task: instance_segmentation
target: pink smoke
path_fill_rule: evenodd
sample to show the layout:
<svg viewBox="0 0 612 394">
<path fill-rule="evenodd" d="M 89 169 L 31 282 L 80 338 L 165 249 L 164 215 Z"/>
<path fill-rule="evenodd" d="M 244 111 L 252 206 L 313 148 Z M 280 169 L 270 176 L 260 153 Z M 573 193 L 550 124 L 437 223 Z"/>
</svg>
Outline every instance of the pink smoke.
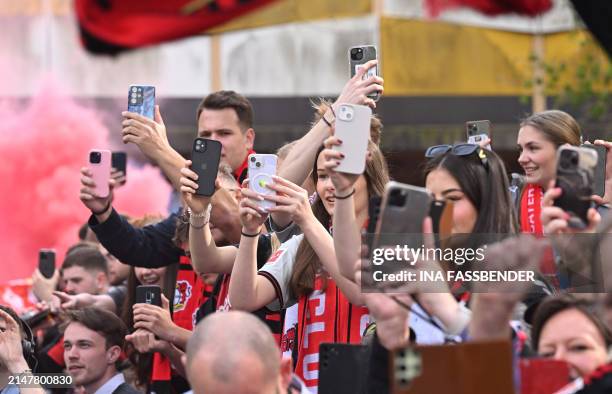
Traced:
<svg viewBox="0 0 612 394">
<path fill-rule="evenodd" d="M 101 116 L 93 110 L 78 105 L 75 101 L 63 94 L 58 86 L 51 82 L 46 82 L 39 93 L 24 105 L 0 102 L 0 182 L 0 246 L 2 266 L 0 273 L 0 284 L 12 279 L 29 277 L 37 265 L 39 248 L 55 248 L 57 252 L 57 265 L 61 264 L 66 248 L 78 241 L 78 228 L 89 218 L 89 213 L 79 200 L 80 176 L 79 169 L 87 163 L 87 152 L 93 148 L 110 149 L 107 130 L 101 121 Z M 166 213 L 171 188 L 156 169 L 150 166 L 142 168 L 129 167 L 128 172 L 128 183 L 117 191 L 114 204 L 123 213 L 134 216 L 150 213 Z"/>
</svg>

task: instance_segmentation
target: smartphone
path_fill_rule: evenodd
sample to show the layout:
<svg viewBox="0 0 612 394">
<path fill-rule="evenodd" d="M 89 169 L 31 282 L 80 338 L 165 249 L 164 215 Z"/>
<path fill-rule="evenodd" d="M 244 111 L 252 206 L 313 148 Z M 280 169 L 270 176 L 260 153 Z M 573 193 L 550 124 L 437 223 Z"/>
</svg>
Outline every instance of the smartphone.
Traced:
<svg viewBox="0 0 612 394">
<path fill-rule="evenodd" d="M 39 257 L 38 268 L 42 275 L 46 278 L 50 278 L 53 276 L 55 269 L 55 261 L 56 255 L 55 250 L 51 249 L 39 249 Z"/>
<path fill-rule="evenodd" d="M 451 201 L 447 201 L 433 200 L 430 207 L 429 214 L 432 220 L 432 230 L 435 235 L 436 247 L 440 247 L 440 241 L 446 239 L 451 235 L 453 222 L 453 217 L 454 203 Z"/>
<path fill-rule="evenodd" d="M 330 343 L 321 343 L 319 350 L 319 375 L 318 394 L 351 394 L 364 392 L 366 386 L 367 372 L 367 362 L 369 358 L 369 346 L 358 344 Z"/>
<path fill-rule="evenodd" d="M 154 305 L 161 307 L 161 289 L 159 286 L 151 285 L 141 285 L 136 287 L 136 298 L 135 303 L 144 303 Z"/>
<path fill-rule="evenodd" d="M 111 172 L 111 152 L 108 150 L 104 150 L 94 149 L 89 152 L 89 167 L 92 172 L 92 177 L 96 185 L 93 191 L 96 196 L 102 198 L 108 197 L 110 191 L 109 188 L 109 183 Z"/>
<path fill-rule="evenodd" d="M 375 45 L 366 45 L 360 46 L 351 47 L 348 52 L 349 59 L 350 77 L 354 77 L 358 70 L 368 61 L 377 59 L 377 51 Z M 363 79 L 367 79 L 373 76 L 378 76 L 378 64 L 368 70 L 367 74 L 364 74 Z M 380 97 L 380 92 L 375 92 L 367 96 L 377 102 Z"/>
<path fill-rule="evenodd" d="M 432 199 L 430 192 L 424 188 L 391 181 L 387 183 L 381 205 L 380 214 L 376 229 L 374 245 L 377 248 L 383 246 L 406 245 L 412 248 L 419 248 L 423 246 L 422 225 L 425 218 L 429 212 Z"/>
<path fill-rule="evenodd" d="M 468 143 L 478 144 L 482 141 L 488 139 L 486 138 L 491 138 L 491 122 L 488 120 L 481 120 L 477 121 L 469 121 L 465 123 L 467 138 Z M 491 150 L 491 145 L 489 144 L 484 148 Z"/>
<path fill-rule="evenodd" d="M 605 180 L 607 160 L 607 150 L 605 146 L 590 144 L 584 144 L 580 146 L 582 147 L 592 149 L 597 152 L 597 162 L 594 175 L 593 194 L 603 197 L 605 193 Z"/>
<path fill-rule="evenodd" d="M 213 196 L 215 189 L 215 182 L 217 175 L 221 153 L 222 146 L 220 142 L 213 140 L 201 138 L 196 138 L 193 145 L 192 154 L 192 169 L 198 176 L 197 184 L 199 184 L 194 194 L 206 196 Z"/>
<path fill-rule="evenodd" d="M 251 154 L 248 158 L 248 168 L 249 188 L 259 194 L 264 195 L 271 195 L 277 193 L 265 186 L 274 182 L 271 176 L 276 175 L 277 167 L 277 156 L 273 154 Z M 264 200 L 257 203 L 264 210 L 275 206 L 277 203 L 268 200 Z"/>
<path fill-rule="evenodd" d="M 154 119 L 155 95 L 155 87 L 153 86 L 130 85 L 128 96 L 128 111 L 130 112 L 137 113 L 150 119 Z"/>
<path fill-rule="evenodd" d="M 335 129 L 335 135 L 344 142 L 338 146 L 333 146 L 333 150 L 343 153 L 344 157 L 336 168 L 336 171 L 351 174 L 362 174 L 365 169 L 367 149 L 370 132 L 370 125 L 372 112 L 370 107 L 366 106 L 349 104 L 343 104 L 338 107 Z"/>
<path fill-rule="evenodd" d="M 125 176 L 127 173 L 127 156 L 126 152 L 118 151 L 114 151 L 112 152 L 111 161 L 111 166 L 118 171 L 122 171 Z"/>
<path fill-rule="evenodd" d="M 561 146 L 557 152 L 557 169 L 556 186 L 562 188 L 562 195 L 554 201 L 554 205 L 560 207 L 570 215 L 568 222 L 569 226 L 575 228 L 585 228 L 588 222 L 587 217 L 587 212 L 591 205 L 591 196 L 593 193 L 593 186 L 595 171 L 597 164 L 597 155 L 596 151 L 592 149 L 570 146 Z"/>
</svg>

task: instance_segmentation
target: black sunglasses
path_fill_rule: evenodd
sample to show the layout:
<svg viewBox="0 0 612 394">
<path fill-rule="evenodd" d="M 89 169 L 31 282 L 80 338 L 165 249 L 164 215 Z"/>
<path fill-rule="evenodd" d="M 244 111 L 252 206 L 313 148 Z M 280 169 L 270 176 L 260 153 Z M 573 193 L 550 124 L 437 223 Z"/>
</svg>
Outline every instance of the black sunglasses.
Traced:
<svg viewBox="0 0 612 394">
<path fill-rule="evenodd" d="M 446 153 L 450 151 L 453 154 L 457 156 L 469 156 L 476 153 L 482 164 L 487 171 L 489 169 L 487 157 L 484 149 L 477 144 L 465 143 L 460 143 L 462 144 L 448 145 L 449 144 L 432 146 L 427 149 L 425 153 L 425 158 L 430 159 Z"/>
</svg>

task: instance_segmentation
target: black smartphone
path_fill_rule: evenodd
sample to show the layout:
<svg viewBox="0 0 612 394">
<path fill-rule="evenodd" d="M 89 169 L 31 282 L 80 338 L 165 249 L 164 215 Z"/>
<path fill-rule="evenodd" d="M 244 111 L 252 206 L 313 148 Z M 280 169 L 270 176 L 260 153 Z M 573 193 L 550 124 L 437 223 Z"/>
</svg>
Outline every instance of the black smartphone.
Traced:
<svg viewBox="0 0 612 394">
<path fill-rule="evenodd" d="M 369 349 L 366 345 L 354 344 L 328 343 L 322 343 L 319 348 L 319 378 L 318 393 L 323 394 L 345 394 L 361 393 L 366 386 L 367 368 L 367 364 L 369 353 Z"/>
<path fill-rule="evenodd" d="M 607 150 L 605 146 L 590 144 L 584 144 L 580 146 L 583 147 L 595 150 L 597 153 L 597 162 L 594 175 L 593 194 L 603 197 L 605 193 L 605 182 L 607 159 Z"/>
<path fill-rule="evenodd" d="M 118 171 L 122 171 L 124 175 L 127 175 L 127 156 L 126 152 L 118 151 L 114 151 L 112 152 L 111 161 L 111 166 Z"/>
<path fill-rule="evenodd" d="M 136 303 L 144 303 L 154 305 L 161 307 L 162 306 L 161 301 L 161 288 L 158 286 L 145 285 L 141 285 L 136 288 Z"/>
<path fill-rule="evenodd" d="M 467 138 L 468 143 L 478 144 L 482 141 L 488 139 L 486 138 L 491 138 L 491 122 L 488 120 L 481 120 L 477 121 L 469 121 L 465 123 Z M 490 143 L 485 147 L 491 151 Z"/>
<path fill-rule="evenodd" d="M 42 275 L 46 278 L 50 278 L 53 276 L 55 269 L 55 261 L 56 255 L 54 250 L 50 249 L 39 249 L 39 259 L 38 268 Z"/>
<path fill-rule="evenodd" d="M 562 195 L 554 201 L 554 205 L 560 207 L 570 215 L 568 222 L 569 226 L 575 228 L 585 228 L 588 222 L 587 217 L 588 210 L 591 206 L 591 196 L 593 193 L 593 186 L 596 164 L 597 166 L 597 155 L 596 151 L 592 149 L 570 146 L 563 146 L 558 149 L 557 156 L 557 171 L 556 186 L 562 188 Z"/>
<path fill-rule="evenodd" d="M 193 145 L 192 154 L 192 164 L 191 168 L 198 176 L 197 184 L 199 184 L 195 194 L 206 196 L 211 196 L 215 190 L 215 182 L 217 175 L 221 153 L 222 146 L 220 142 L 213 140 L 201 138 L 196 138 Z"/>
<path fill-rule="evenodd" d="M 377 48 L 373 45 L 363 45 L 363 46 L 350 47 L 348 52 L 349 58 L 350 78 L 354 77 L 358 70 L 368 61 L 377 59 Z M 364 74 L 363 79 L 366 79 L 372 76 L 379 76 L 378 70 L 379 64 L 370 69 Z M 368 95 L 368 97 L 376 101 L 380 98 L 380 92 L 375 92 Z"/>
</svg>

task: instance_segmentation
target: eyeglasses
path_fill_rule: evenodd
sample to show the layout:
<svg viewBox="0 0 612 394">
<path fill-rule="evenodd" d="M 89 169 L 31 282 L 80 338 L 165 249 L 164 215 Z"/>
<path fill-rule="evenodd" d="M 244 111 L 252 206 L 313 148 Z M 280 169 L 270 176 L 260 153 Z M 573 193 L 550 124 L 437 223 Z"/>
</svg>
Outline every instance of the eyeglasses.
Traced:
<svg viewBox="0 0 612 394">
<path fill-rule="evenodd" d="M 484 150 L 480 145 L 476 144 L 464 143 L 460 143 L 462 144 L 448 145 L 449 144 L 432 146 L 427 149 L 425 153 L 425 158 L 430 159 L 446 153 L 450 151 L 454 155 L 463 157 L 472 155 L 472 154 L 476 153 L 482 164 L 487 171 L 489 169 L 487 156 Z"/>
</svg>

